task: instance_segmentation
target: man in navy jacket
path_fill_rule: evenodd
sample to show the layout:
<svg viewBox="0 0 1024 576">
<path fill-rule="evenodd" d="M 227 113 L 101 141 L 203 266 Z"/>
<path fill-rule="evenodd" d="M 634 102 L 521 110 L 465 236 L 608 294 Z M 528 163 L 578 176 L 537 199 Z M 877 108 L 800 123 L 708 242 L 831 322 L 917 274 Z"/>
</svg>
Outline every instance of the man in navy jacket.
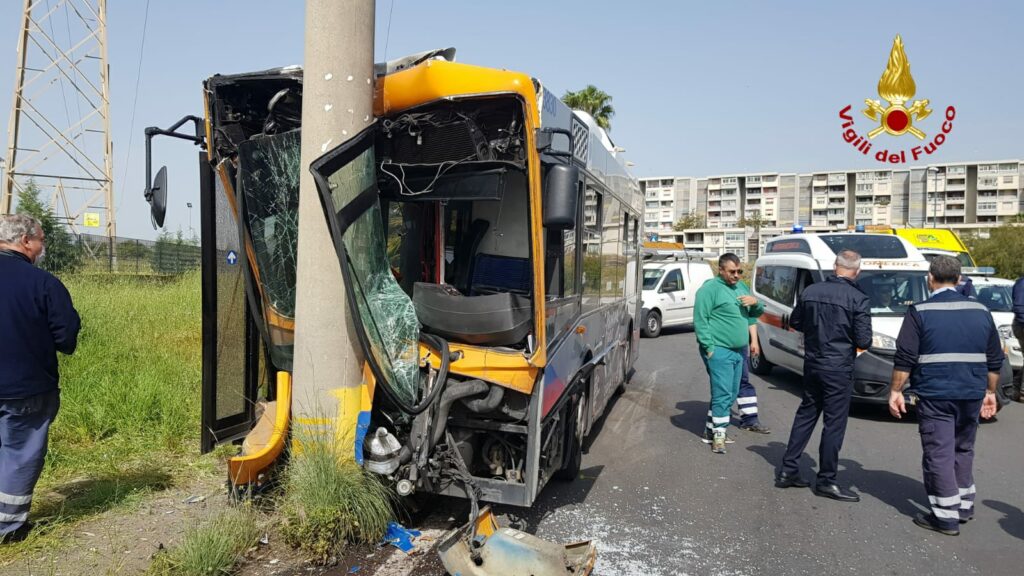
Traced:
<svg viewBox="0 0 1024 576">
<path fill-rule="evenodd" d="M 898 419 L 906 412 L 903 389 L 909 378 L 913 381 L 913 391 L 919 398 L 917 413 L 923 453 L 923 477 L 931 512 L 913 519 L 918 526 L 947 535 L 959 535 L 959 525 L 973 518 L 976 488 L 973 477 L 974 444 L 980 416 L 988 418 L 996 413 L 997 403 L 995 394 L 1004 357 L 1001 339 L 990 312 L 984 305 L 957 292 L 955 287 L 960 275 L 960 262 L 953 257 L 939 256 L 931 262 L 928 279 L 931 296 L 928 300 L 911 306 L 905 316 L 897 342 L 889 403 L 890 412 Z"/>
<path fill-rule="evenodd" d="M 59 408 L 59 381 L 57 351 L 70 355 L 75 351 L 80 324 L 79 316 L 64 285 L 51 274 L 36 267 L 45 252 L 45 237 L 39 222 L 26 215 L 0 216 L 0 541 L 9 542 L 23 539 L 30 528 L 27 520 L 34 489 L 42 470 L 47 449 L 49 428 Z"/>
<path fill-rule="evenodd" d="M 1012 331 L 1016 339 L 1022 344 L 1024 344 L 1024 275 L 1015 281 L 1012 290 L 1012 309 L 1014 314 L 1014 318 L 1012 324 Z M 1020 401 L 1024 401 L 1024 397 L 1022 397 L 1022 378 L 1024 378 L 1024 370 L 1019 370 L 1014 377 L 1014 399 Z"/>
</svg>

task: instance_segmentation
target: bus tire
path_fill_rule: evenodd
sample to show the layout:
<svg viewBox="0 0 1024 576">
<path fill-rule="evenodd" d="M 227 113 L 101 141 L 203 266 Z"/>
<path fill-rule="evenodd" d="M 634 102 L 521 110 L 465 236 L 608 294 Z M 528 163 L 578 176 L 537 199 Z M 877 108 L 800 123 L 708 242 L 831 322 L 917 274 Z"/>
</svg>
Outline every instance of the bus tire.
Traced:
<svg viewBox="0 0 1024 576">
<path fill-rule="evenodd" d="M 662 319 L 660 314 L 658 311 L 652 310 L 647 313 L 644 319 L 643 332 L 644 336 L 648 338 L 656 338 L 659 336 L 662 329 Z"/>
<path fill-rule="evenodd" d="M 750 355 L 749 360 L 748 360 L 750 372 L 760 376 L 768 375 L 772 371 L 773 366 L 764 356 L 763 350 L 759 350 L 758 355 Z"/>
<path fill-rule="evenodd" d="M 623 367 L 621 377 L 621 381 L 614 392 L 618 395 L 624 394 L 631 375 L 631 371 L 630 360 L 632 352 L 632 325 L 630 325 L 625 344 L 625 349 L 622 364 Z"/>
<path fill-rule="evenodd" d="M 565 456 L 562 468 L 555 473 L 555 478 L 564 481 L 573 481 L 578 477 L 582 466 L 583 445 L 586 415 L 587 395 L 584 388 L 569 406 L 566 435 L 564 440 L 566 447 L 564 452 Z"/>
</svg>

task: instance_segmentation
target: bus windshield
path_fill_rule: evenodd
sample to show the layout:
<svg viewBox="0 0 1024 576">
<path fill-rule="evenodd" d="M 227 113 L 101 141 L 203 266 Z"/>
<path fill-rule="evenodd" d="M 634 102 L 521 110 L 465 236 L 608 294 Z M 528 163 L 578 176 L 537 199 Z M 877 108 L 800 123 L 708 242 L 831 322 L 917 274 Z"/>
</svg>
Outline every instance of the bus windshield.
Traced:
<svg viewBox="0 0 1024 576">
<path fill-rule="evenodd" d="M 644 269 L 643 286 L 643 290 L 653 290 L 657 285 L 664 273 L 663 269 Z"/>
<path fill-rule="evenodd" d="M 858 286 L 869 296 L 871 316 L 890 317 L 900 317 L 905 314 L 910 305 L 924 301 L 929 296 L 926 271 L 908 270 L 867 270 L 861 272 L 857 280 Z"/>
</svg>

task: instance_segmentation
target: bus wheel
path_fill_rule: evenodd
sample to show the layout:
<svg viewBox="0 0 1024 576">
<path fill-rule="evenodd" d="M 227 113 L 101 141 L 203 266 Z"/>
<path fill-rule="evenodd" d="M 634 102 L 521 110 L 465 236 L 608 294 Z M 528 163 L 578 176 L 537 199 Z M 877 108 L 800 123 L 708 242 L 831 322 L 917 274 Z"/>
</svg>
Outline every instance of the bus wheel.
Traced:
<svg viewBox="0 0 1024 576">
<path fill-rule="evenodd" d="M 750 355 L 749 360 L 749 365 L 750 371 L 757 375 L 763 376 L 769 374 L 774 366 L 764 357 L 763 350 L 759 350 L 758 355 Z"/>
<path fill-rule="evenodd" d="M 584 433 L 586 426 L 586 417 L 587 395 L 583 390 L 570 405 L 568 412 L 567 431 L 565 439 L 565 460 L 562 468 L 555 473 L 555 477 L 560 480 L 567 481 L 575 480 L 579 475 L 582 463 Z"/>
<path fill-rule="evenodd" d="M 649 338 L 655 338 L 659 336 L 662 328 L 662 319 L 660 314 L 656 311 L 650 311 L 644 320 L 643 335 Z"/>
</svg>

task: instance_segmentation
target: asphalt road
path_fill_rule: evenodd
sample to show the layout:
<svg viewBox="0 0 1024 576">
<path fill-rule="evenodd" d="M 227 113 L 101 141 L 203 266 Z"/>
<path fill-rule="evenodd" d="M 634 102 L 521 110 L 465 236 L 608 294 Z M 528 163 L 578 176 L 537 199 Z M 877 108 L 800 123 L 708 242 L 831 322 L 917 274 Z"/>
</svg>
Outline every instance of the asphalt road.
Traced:
<svg viewBox="0 0 1024 576">
<path fill-rule="evenodd" d="M 769 436 L 729 429 L 738 439 L 726 455 L 715 455 L 699 438 L 707 411 L 708 385 L 692 331 L 676 331 L 655 340 L 643 339 L 637 372 L 626 392 L 616 399 L 592 435 L 580 478 L 570 483 L 555 482 L 546 487 L 534 508 L 522 514 L 530 531 L 553 540 L 596 539 L 600 555 L 595 574 L 602 576 L 652 575 L 945 574 L 1018 575 L 1024 570 L 1024 404 L 1009 404 L 995 422 L 981 426 L 976 447 L 975 476 L 978 489 L 975 520 L 963 527 L 960 537 L 941 536 L 916 527 L 910 520 L 927 502 L 921 478 L 919 438 L 915 421 L 894 421 L 883 406 L 854 408 L 841 455 L 839 481 L 862 495 L 861 503 L 847 504 L 816 497 L 809 489 L 776 489 L 772 477 L 782 457 L 800 394 L 800 378 L 778 368 L 766 378 L 751 376 L 758 391 L 762 422 L 774 430 Z M 813 479 L 819 438 L 816 433 L 802 462 L 804 476 Z"/>
</svg>

